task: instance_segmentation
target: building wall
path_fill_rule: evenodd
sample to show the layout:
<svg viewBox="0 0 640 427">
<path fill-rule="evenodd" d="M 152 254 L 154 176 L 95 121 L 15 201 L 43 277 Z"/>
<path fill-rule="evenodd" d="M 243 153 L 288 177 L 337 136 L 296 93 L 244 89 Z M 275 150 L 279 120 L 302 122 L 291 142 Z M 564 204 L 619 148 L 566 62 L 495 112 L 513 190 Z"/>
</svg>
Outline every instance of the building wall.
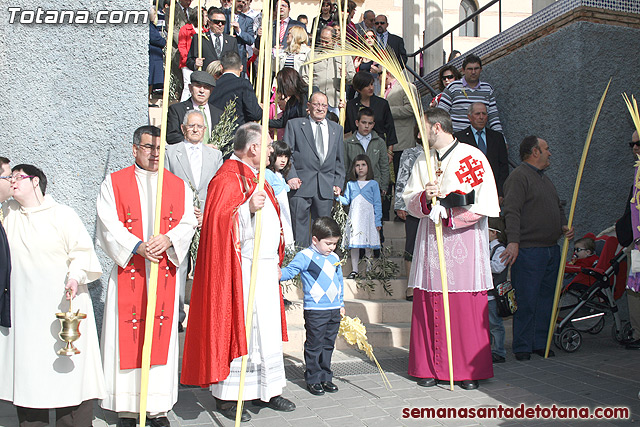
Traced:
<svg viewBox="0 0 640 427">
<path fill-rule="evenodd" d="M 0 72 L 5 78 L 2 85 L 2 104 L 0 108 L 0 155 L 8 157 L 14 165 L 20 163 L 34 164 L 43 170 L 49 181 L 47 192 L 59 202 L 70 206 L 78 213 L 91 236 L 95 234 L 96 200 L 104 175 L 132 163 L 131 140 L 134 129 L 147 122 L 148 24 L 110 25 L 86 24 L 10 24 L 6 6 L 0 20 Z M 101 320 L 104 292 L 112 262 L 100 253 L 104 277 L 91 287 L 97 316 Z M 9 6 L 34 11 L 38 6 L 45 10 L 60 10 L 59 3 L 51 1 L 13 0 Z M 120 9 L 122 3 L 111 0 L 84 0 L 76 8 L 92 11 Z M 147 10 L 148 0 L 133 0 L 126 3 L 129 10 Z M 64 282 L 56 283 L 63 293 Z"/>
<path fill-rule="evenodd" d="M 509 146 L 510 157 L 519 163 L 518 146 L 525 136 L 534 134 L 549 142 L 552 155 L 550 168 L 546 171 L 558 189 L 560 196 L 567 204 L 568 213 L 582 151 L 592 117 L 609 78 L 613 79 L 594 133 L 580 189 L 575 216 L 577 236 L 589 232 L 598 232 L 612 225 L 623 212 L 633 177 L 633 159 L 628 144 L 633 128 L 630 116 L 622 99 L 621 93 L 640 95 L 634 82 L 640 78 L 640 70 L 630 65 L 628 59 L 640 56 L 639 29 L 585 22 L 574 22 L 503 57 L 488 63 L 483 69 L 482 79 L 491 83 L 496 90 L 497 104 Z"/>
<path fill-rule="evenodd" d="M 499 13 L 498 3 L 483 12 L 479 17 L 478 30 L 479 32 L 478 37 L 463 37 L 459 35 L 459 29 L 454 32 L 453 49 L 463 53 L 482 43 L 500 32 Z M 501 30 L 503 31 L 530 16 L 532 12 L 531 2 L 521 1 L 502 1 L 501 18 L 502 16 Z M 445 0 L 444 21 L 444 28 L 446 30 L 456 25 L 460 20 L 459 9 L 460 1 L 452 0 Z M 447 58 L 451 51 L 451 38 L 447 37 L 444 43 L 444 48 Z M 491 0 L 482 0 L 476 2 L 479 9 L 486 5 Z"/>
</svg>

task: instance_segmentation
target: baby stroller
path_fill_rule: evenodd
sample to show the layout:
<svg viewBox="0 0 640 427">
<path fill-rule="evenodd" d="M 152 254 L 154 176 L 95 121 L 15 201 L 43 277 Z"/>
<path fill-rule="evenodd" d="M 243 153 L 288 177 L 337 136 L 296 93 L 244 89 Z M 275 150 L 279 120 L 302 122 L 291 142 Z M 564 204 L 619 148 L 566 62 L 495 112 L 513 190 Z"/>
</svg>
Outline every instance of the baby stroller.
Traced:
<svg viewBox="0 0 640 427">
<path fill-rule="evenodd" d="M 604 328 L 606 314 L 612 314 L 614 321 L 612 328 L 612 336 L 615 341 L 622 343 L 630 340 L 632 331 L 630 323 L 620 321 L 616 301 L 624 293 L 627 276 L 626 254 L 623 249 L 616 253 L 618 246 L 617 238 L 613 236 L 603 236 L 597 239 L 591 232 L 584 236 L 595 240 L 596 246 L 596 254 L 600 256 L 595 266 L 590 268 L 566 265 L 565 274 L 576 274 L 570 283 L 564 287 L 559 305 L 558 323 L 554 332 L 554 342 L 557 347 L 568 352 L 578 351 L 582 343 L 582 332 L 597 334 Z"/>
</svg>

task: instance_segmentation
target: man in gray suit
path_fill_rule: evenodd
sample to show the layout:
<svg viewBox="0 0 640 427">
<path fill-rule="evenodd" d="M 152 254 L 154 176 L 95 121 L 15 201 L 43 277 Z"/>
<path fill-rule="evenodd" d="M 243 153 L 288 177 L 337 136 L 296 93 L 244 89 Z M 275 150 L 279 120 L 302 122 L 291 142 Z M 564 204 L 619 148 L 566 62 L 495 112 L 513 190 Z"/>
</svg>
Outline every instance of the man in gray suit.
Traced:
<svg viewBox="0 0 640 427">
<path fill-rule="evenodd" d="M 334 197 L 340 194 L 345 178 L 345 168 L 343 162 L 344 145 L 343 147 L 344 132 L 342 126 L 326 119 L 328 108 L 327 96 L 321 92 L 314 92 L 308 103 L 309 117 L 288 120 L 283 139 L 292 149 L 291 168 L 287 177 L 288 183 L 292 190 L 289 195 L 295 242 L 297 246 L 306 247 L 311 243 L 309 226 L 311 221 L 323 216 L 330 216 Z"/>
<path fill-rule="evenodd" d="M 205 127 L 203 114 L 198 110 L 190 110 L 185 115 L 182 126 L 184 141 L 178 144 L 168 145 L 165 154 L 165 168 L 185 181 L 197 195 L 199 202 L 199 206 L 204 207 L 209 183 L 222 164 L 222 155 L 220 151 L 209 146 L 203 144 Z M 186 256 L 179 270 L 180 274 L 179 280 L 180 288 L 179 311 L 179 331 L 183 330 L 182 324 L 186 316 L 184 309 L 186 278 L 190 256 Z M 203 216 L 198 204 L 194 200 L 194 208 L 199 228 L 201 227 Z"/>
</svg>

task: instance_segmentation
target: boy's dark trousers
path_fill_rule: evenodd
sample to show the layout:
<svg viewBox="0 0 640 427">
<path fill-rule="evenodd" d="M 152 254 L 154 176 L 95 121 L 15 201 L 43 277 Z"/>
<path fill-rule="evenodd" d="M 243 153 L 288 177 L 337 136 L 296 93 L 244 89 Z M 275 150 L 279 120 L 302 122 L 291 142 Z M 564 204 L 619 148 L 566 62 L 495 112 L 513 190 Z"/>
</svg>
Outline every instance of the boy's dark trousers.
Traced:
<svg viewBox="0 0 640 427">
<path fill-rule="evenodd" d="M 304 344 L 304 352 L 306 368 L 305 375 L 306 384 L 317 384 L 323 382 L 332 381 L 332 372 L 330 368 L 332 353 L 333 352 L 341 318 L 340 313 L 340 309 L 332 309 L 330 310 L 304 310 L 304 315 L 306 335 L 306 340 Z"/>
</svg>

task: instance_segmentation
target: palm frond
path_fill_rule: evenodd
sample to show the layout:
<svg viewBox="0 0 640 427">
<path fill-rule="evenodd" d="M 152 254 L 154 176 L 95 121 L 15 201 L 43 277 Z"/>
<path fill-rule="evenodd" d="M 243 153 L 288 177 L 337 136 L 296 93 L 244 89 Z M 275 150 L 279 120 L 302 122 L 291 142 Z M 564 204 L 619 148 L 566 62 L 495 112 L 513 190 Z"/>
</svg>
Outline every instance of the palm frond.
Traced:
<svg viewBox="0 0 640 427">
<path fill-rule="evenodd" d="M 366 328 L 362 322 L 358 317 L 352 318 L 348 316 L 343 316 L 339 328 L 339 335 L 343 337 L 348 344 L 353 345 L 357 345 L 358 349 L 365 352 L 365 353 L 376 365 L 382 378 L 383 383 L 389 391 L 392 387 L 386 375 L 373 352 L 373 348 L 368 341 L 366 334 Z"/>
<path fill-rule="evenodd" d="M 632 95 L 630 100 L 626 93 L 622 95 L 624 100 L 632 118 L 636 130 L 640 135 L 640 115 L 635 97 Z"/>
</svg>

